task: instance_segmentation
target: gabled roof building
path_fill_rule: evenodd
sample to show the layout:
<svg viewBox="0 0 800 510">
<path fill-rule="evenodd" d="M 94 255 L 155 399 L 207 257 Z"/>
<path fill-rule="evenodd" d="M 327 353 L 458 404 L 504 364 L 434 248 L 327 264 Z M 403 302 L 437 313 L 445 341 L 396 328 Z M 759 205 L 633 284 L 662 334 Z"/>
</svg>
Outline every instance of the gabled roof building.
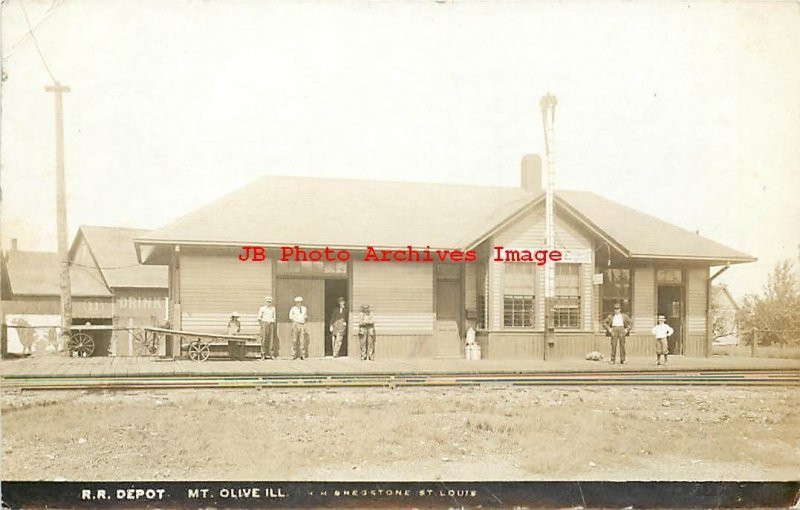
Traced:
<svg viewBox="0 0 800 510">
<path fill-rule="evenodd" d="M 371 304 L 378 332 L 377 355 L 386 358 L 463 356 L 465 329 L 474 327 L 485 358 L 535 358 L 582 357 L 588 352 L 609 350 L 600 322 L 618 301 L 635 324 L 628 342 L 628 355 L 652 354 L 651 330 L 658 314 L 665 314 L 676 332 L 669 346 L 672 353 L 699 356 L 711 354 L 708 327 L 709 267 L 753 261 L 753 257 L 591 192 L 559 190 L 555 196 L 557 247 L 566 257 L 556 264 L 556 295 L 552 303 L 555 342 L 545 344 L 544 268 L 534 263 L 495 261 L 495 247 L 532 251 L 545 248 L 544 207 L 539 158 L 525 157 L 520 188 L 388 182 L 298 177 L 264 177 L 135 240 L 141 262 L 169 265 L 170 320 L 173 326 L 189 331 L 222 332 L 231 311 L 241 312 L 244 333 L 257 333 L 256 312 L 267 294 L 275 297 L 282 353 L 288 356 L 290 332 L 288 313 L 295 295 L 303 296 L 308 307 L 312 357 L 332 353 L 327 321 L 339 295 L 352 305 L 346 355 L 358 357 L 355 315 L 360 304 Z M 376 262 L 362 260 L 367 249 L 475 250 L 475 262 Z M 309 250 L 326 248 L 350 251 L 350 261 L 280 261 L 282 246 Z M 244 245 L 264 248 L 267 259 L 260 262 L 238 260 Z"/>
</svg>

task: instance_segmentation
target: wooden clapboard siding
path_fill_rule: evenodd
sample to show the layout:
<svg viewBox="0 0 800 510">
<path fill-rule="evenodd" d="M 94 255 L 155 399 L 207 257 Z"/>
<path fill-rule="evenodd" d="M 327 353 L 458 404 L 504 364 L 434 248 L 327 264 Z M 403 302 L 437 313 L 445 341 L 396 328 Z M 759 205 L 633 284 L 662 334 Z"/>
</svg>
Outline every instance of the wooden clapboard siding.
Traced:
<svg viewBox="0 0 800 510">
<path fill-rule="evenodd" d="M 653 267 L 638 267 L 633 269 L 633 311 L 633 329 L 640 333 L 649 332 L 655 324 L 656 304 L 655 272 Z"/>
<path fill-rule="evenodd" d="M 171 261 L 168 270 L 169 287 L 168 290 L 169 297 L 168 308 L 168 320 L 172 328 L 180 330 L 181 324 L 180 289 L 180 271 L 179 258 L 178 254 L 173 252 L 171 255 Z"/>
<path fill-rule="evenodd" d="M 355 314 L 359 313 L 361 304 L 369 304 L 376 321 L 376 326 L 382 333 L 405 334 L 433 333 L 434 327 L 433 287 L 433 265 L 422 263 L 397 263 L 389 262 L 383 263 L 358 261 L 353 263 L 352 288 L 351 292 L 353 305 L 350 327 L 356 328 Z"/>
<path fill-rule="evenodd" d="M 200 313 L 230 313 L 235 310 L 241 313 L 257 313 L 259 307 L 263 304 L 265 296 L 272 293 L 272 264 L 268 261 L 256 263 L 239 261 L 236 256 L 228 253 L 221 254 L 193 253 L 181 253 L 179 274 L 180 282 L 180 300 L 184 316 Z"/>
<path fill-rule="evenodd" d="M 227 333 L 227 325 L 230 318 L 230 313 L 184 313 L 182 330 L 193 332 L 223 334 Z M 257 313 L 240 313 L 241 335 L 257 335 L 259 332 L 259 327 L 257 323 Z"/>
<path fill-rule="evenodd" d="M 279 356 L 290 356 L 292 344 L 292 327 L 288 317 L 296 296 L 301 296 L 304 300 L 303 305 L 307 307 L 308 316 L 306 327 L 309 338 L 309 357 L 324 357 L 324 345 L 326 332 L 325 325 L 324 294 L 324 280 L 320 279 L 300 278 L 277 278 L 275 303 L 278 322 L 277 333 L 280 343 Z"/>
<path fill-rule="evenodd" d="M 591 263 L 582 265 L 583 272 L 582 291 L 581 299 L 583 318 L 583 331 L 594 331 L 593 296 L 593 290 L 592 277 L 594 273 L 594 253 L 592 253 Z"/>
<path fill-rule="evenodd" d="M 495 331 L 501 330 L 503 325 L 503 290 L 504 270 L 503 263 L 490 260 L 489 263 L 489 323 L 488 325 L 490 330 Z"/>
<path fill-rule="evenodd" d="M 536 359 L 541 360 L 543 357 L 542 351 L 543 337 L 542 333 L 527 332 L 523 333 L 501 332 L 492 332 L 483 337 L 479 338 L 478 342 L 481 347 L 481 354 L 483 359 Z"/>
<path fill-rule="evenodd" d="M 493 237 L 493 246 L 501 246 L 507 249 L 528 250 L 533 251 L 546 248 L 545 243 L 546 239 L 544 209 L 540 207 L 524 215 Z M 490 262 L 491 330 L 499 330 L 503 328 L 503 302 L 504 262 Z M 592 241 L 568 223 L 556 215 L 557 249 L 591 249 Z M 582 264 L 582 302 L 583 328 L 588 331 L 592 329 L 592 309 L 594 301 L 592 279 L 594 264 Z M 536 315 L 534 329 L 544 329 L 545 303 L 544 297 L 546 266 L 537 266 L 535 278 L 537 283 L 535 294 Z M 493 249 L 489 255 L 491 260 L 496 256 Z"/>
<path fill-rule="evenodd" d="M 489 333 L 478 336 L 478 342 L 481 346 L 483 359 L 542 359 L 543 333 L 536 332 L 532 333 Z M 592 333 L 557 333 L 554 345 L 547 355 L 553 359 L 585 359 L 586 354 L 593 351 L 599 351 L 609 360 L 611 347 L 608 337 Z M 630 335 L 626 341 L 626 357 L 633 357 L 652 356 L 654 352 L 653 338 L 649 335 Z"/>
<path fill-rule="evenodd" d="M 706 338 L 706 334 L 687 334 L 684 343 L 684 355 L 689 356 L 696 356 L 701 357 L 706 355 L 705 346 Z"/>
<path fill-rule="evenodd" d="M 535 320 L 535 329 L 544 330 L 545 326 L 546 309 L 545 308 L 546 303 L 545 296 L 545 280 L 547 276 L 547 270 L 546 266 L 543 266 L 536 269 L 536 289 L 537 295 L 535 298 L 536 315 Z"/>
<path fill-rule="evenodd" d="M 433 315 L 429 313 L 416 314 L 406 313 L 373 313 L 373 317 L 375 321 L 375 327 L 380 329 L 383 334 L 395 335 L 412 334 L 423 334 L 430 333 L 433 328 Z M 360 315 L 360 308 L 358 312 L 353 311 L 350 314 L 349 324 L 356 330 Z"/>
<path fill-rule="evenodd" d="M 691 268 L 686 271 L 687 277 L 687 283 L 686 296 L 687 302 L 685 306 L 686 312 L 687 329 L 688 333 L 702 333 L 704 336 L 706 332 L 707 285 L 708 273 L 708 268 Z"/>
<path fill-rule="evenodd" d="M 584 334 L 556 334 L 555 343 L 553 347 L 549 352 L 552 358 L 566 359 L 579 358 L 584 358 L 588 352 L 597 351 L 601 351 L 601 345 L 599 337 L 592 333 Z"/>
<path fill-rule="evenodd" d="M 433 358 L 435 355 L 435 345 L 432 334 L 404 335 L 384 334 L 376 327 L 377 334 L 376 334 L 375 357 L 380 360 L 391 359 L 418 358 Z M 359 339 L 357 335 L 351 335 L 348 351 L 350 357 L 358 357 L 360 352 Z"/>
<path fill-rule="evenodd" d="M 465 266 L 465 284 L 464 288 L 465 296 L 465 308 L 467 311 L 469 316 L 475 316 L 477 312 L 477 268 L 476 263 L 467 263 Z"/>
<path fill-rule="evenodd" d="M 546 238 L 544 208 L 540 207 L 522 216 L 496 235 L 494 246 L 501 246 L 512 249 L 525 249 L 532 250 L 545 249 Z M 557 249 L 580 249 L 591 248 L 591 241 L 571 225 L 557 215 L 555 224 Z M 494 250 L 489 254 L 494 258 Z"/>
</svg>

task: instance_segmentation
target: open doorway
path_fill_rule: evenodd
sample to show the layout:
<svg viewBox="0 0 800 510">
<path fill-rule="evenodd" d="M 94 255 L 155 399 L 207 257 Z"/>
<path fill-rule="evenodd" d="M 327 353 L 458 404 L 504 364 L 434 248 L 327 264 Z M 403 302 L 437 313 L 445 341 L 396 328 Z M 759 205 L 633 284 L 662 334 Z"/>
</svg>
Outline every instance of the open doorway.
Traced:
<svg viewBox="0 0 800 510">
<path fill-rule="evenodd" d="M 659 285 L 657 293 L 658 303 L 658 314 L 666 316 L 666 323 L 673 328 L 674 334 L 668 339 L 668 350 L 670 354 L 684 354 L 683 329 L 684 320 L 683 316 L 684 308 L 683 286 L 675 285 Z"/>
<path fill-rule="evenodd" d="M 338 308 L 338 297 L 344 297 L 349 321 L 349 314 L 352 310 L 351 305 L 348 300 L 348 283 L 346 279 L 326 279 L 324 293 L 325 323 L 325 333 L 324 356 L 333 356 L 333 335 L 330 331 L 331 321 L 331 317 Z M 346 333 L 338 356 L 347 356 L 347 335 Z"/>
</svg>

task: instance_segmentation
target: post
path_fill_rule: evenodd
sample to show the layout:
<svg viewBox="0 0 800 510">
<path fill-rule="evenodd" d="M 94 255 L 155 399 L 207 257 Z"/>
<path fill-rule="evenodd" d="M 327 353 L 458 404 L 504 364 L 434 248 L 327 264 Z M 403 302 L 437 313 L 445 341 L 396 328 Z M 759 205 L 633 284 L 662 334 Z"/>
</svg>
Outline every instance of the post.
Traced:
<svg viewBox="0 0 800 510">
<path fill-rule="evenodd" d="M 751 357 L 756 357 L 758 340 L 758 329 L 754 328 L 753 331 L 753 338 L 751 346 Z"/>
<path fill-rule="evenodd" d="M 66 186 L 64 165 L 63 116 L 62 93 L 70 92 L 70 88 L 62 85 L 57 80 L 54 85 L 45 87 L 46 92 L 54 92 L 56 121 L 56 204 L 58 249 L 60 264 L 60 293 L 61 315 L 61 333 L 60 348 L 65 347 L 72 329 L 72 306 L 67 239 L 66 192 Z"/>
<path fill-rule="evenodd" d="M 540 103 L 544 131 L 545 147 L 547 159 L 547 176 L 545 202 L 546 246 L 549 253 L 555 249 L 554 214 L 555 148 L 554 127 L 555 108 L 557 104 L 557 99 L 549 93 L 541 98 Z M 547 361 L 549 347 L 554 344 L 554 319 L 553 308 L 555 293 L 555 267 L 552 261 L 545 265 L 545 317 L 543 351 L 543 359 Z"/>
</svg>

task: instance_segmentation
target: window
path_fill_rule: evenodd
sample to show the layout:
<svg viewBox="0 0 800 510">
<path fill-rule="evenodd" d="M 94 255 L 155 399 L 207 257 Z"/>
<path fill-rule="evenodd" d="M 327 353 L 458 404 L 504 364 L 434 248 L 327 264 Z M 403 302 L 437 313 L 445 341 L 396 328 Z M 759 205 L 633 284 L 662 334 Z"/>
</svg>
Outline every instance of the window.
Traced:
<svg viewBox="0 0 800 510">
<path fill-rule="evenodd" d="M 522 327 L 529 328 L 534 327 L 535 319 L 534 297 L 536 284 L 535 277 L 535 264 L 527 263 L 504 263 L 504 303 L 503 314 L 505 327 Z"/>
<path fill-rule="evenodd" d="M 534 300 L 534 296 L 512 295 L 505 294 L 504 297 L 504 326 L 509 327 L 534 327 L 534 309 L 533 304 Z"/>
<path fill-rule="evenodd" d="M 278 260 L 276 267 L 277 274 L 319 275 L 324 274 L 339 274 L 343 275 L 347 273 L 347 263 L 335 261 L 334 262 L 320 261 L 282 261 Z"/>
<path fill-rule="evenodd" d="M 579 329 L 581 324 L 581 290 L 580 264 L 557 263 L 555 267 L 555 288 L 554 311 L 554 327 L 557 329 Z"/>
<path fill-rule="evenodd" d="M 682 281 L 682 271 L 679 269 L 658 269 L 656 272 L 656 280 L 658 284 L 680 284 Z"/>
<path fill-rule="evenodd" d="M 614 304 L 619 303 L 624 314 L 631 315 L 631 296 L 632 298 L 630 271 L 629 269 L 607 269 L 604 274 L 602 288 L 602 305 L 600 321 L 602 322 L 609 314 L 613 313 Z"/>
<path fill-rule="evenodd" d="M 480 295 L 477 298 L 477 329 L 486 329 L 486 325 L 487 321 L 486 319 L 487 313 L 486 300 L 486 296 Z"/>
</svg>

